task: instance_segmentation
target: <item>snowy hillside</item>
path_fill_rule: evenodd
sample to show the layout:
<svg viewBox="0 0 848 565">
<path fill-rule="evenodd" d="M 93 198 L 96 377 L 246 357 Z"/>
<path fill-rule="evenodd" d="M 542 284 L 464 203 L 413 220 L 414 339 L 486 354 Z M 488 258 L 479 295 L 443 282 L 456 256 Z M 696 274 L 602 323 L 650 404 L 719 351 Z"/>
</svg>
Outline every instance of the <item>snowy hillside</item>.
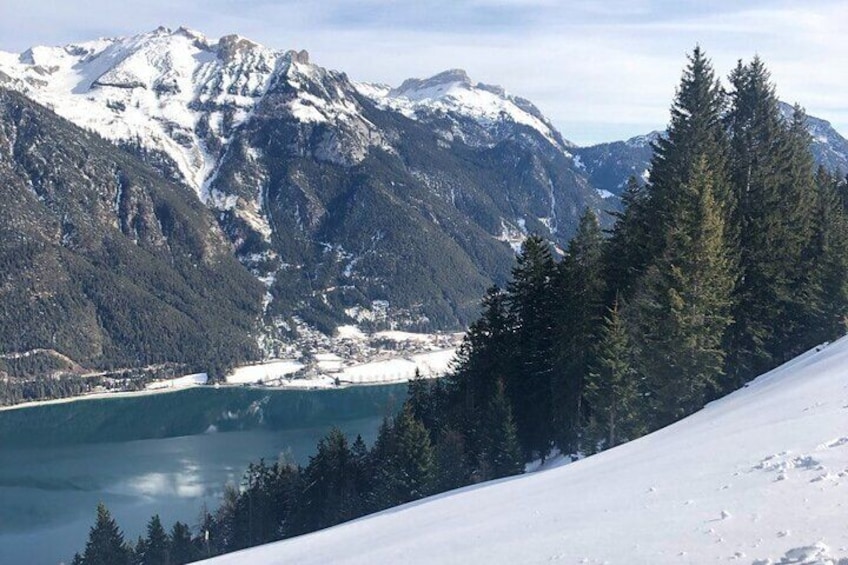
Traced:
<svg viewBox="0 0 848 565">
<path fill-rule="evenodd" d="M 213 563 L 316 563 L 560 563 L 663 564 L 667 563 L 844 564 L 848 555 L 848 337 L 829 346 L 808 352 L 681 422 L 626 445 L 576 463 L 438 496 L 310 535 L 217 558 Z"/>
</svg>

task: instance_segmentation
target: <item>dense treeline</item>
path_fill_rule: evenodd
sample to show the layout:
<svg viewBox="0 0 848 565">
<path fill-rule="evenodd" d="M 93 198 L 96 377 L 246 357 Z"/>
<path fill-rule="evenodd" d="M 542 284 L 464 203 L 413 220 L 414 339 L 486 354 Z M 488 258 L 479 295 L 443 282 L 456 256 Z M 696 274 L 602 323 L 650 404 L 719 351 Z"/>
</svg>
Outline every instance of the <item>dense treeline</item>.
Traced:
<svg viewBox="0 0 848 565">
<path fill-rule="evenodd" d="M 414 380 L 400 415 L 386 420 L 372 450 L 358 440 L 352 446 L 338 430 L 327 435 L 305 469 L 283 462 L 251 466 L 240 490 L 229 490 L 222 506 L 213 514 L 207 513 L 192 543 L 196 556 L 229 551 L 317 529 L 444 490 L 521 472 L 525 462 L 558 452 L 575 456 L 612 447 L 669 424 L 701 408 L 709 400 L 732 391 L 760 373 L 843 331 L 848 310 L 848 193 L 844 182 L 814 167 L 801 108 L 789 122 L 782 120 L 768 73 L 759 58 L 735 68 L 725 91 L 700 48 L 694 49 L 673 102 L 668 133 L 656 143 L 647 185 L 631 180 L 610 236 L 605 237 L 593 212 L 586 212 L 561 261 L 554 260 L 550 244 L 535 236 L 526 239 L 506 289 L 491 288 L 483 300 L 483 315 L 469 328 L 453 372 L 440 381 Z M 91 564 L 88 547 L 78 562 Z M 153 541 L 141 540 L 137 547 L 147 548 Z M 100 537 L 93 528 L 90 545 Z M 141 557 L 139 563 L 162 563 Z"/>
</svg>

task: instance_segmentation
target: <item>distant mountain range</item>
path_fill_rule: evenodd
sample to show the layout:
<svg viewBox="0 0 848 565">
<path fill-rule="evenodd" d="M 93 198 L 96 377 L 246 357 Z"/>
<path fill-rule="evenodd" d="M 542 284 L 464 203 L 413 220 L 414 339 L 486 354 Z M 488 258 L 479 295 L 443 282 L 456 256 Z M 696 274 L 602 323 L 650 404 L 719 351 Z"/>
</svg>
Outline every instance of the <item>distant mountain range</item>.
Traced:
<svg viewBox="0 0 848 565">
<path fill-rule="evenodd" d="M 651 145 L 663 132 L 655 131 L 645 135 L 639 136 L 623 141 L 619 141 L 571 149 L 592 184 L 606 195 L 620 195 L 631 175 L 643 180 L 647 179 L 652 151 Z M 817 163 L 842 176 L 848 175 L 848 140 L 838 133 L 828 121 L 807 115 L 806 124 L 812 138 L 811 150 Z M 781 101 L 780 110 L 785 119 L 791 119 L 793 112 L 793 106 Z"/>
<path fill-rule="evenodd" d="M 473 318 L 486 286 L 506 281 L 517 246 L 529 232 L 540 233 L 562 250 L 586 206 L 600 212 L 613 207 L 628 176 L 645 177 L 656 132 L 629 140 L 581 148 L 568 141 L 533 104 L 498 87 L 473 82 L 463 70 L 450 70 L 427 79 L 409 79 L 397 87 L 357 82 L 312 63 L 305 51 L 275 51 L 233 34 L 214 41 L 193 30 L 160 28 L 146 34 L 54 47 L 34 47 L 20 54 L 0 53 L 0 86 L 5 106 L 1 126 L 17 139 L 0 152 L 11 182 L 5 188 L 26 195 L 26 212 L 2 204 L 4 224 L 38 232 L 54 257 L 72 255 L 86 261 L 109 260 L 114 252 L 99 245 L 79 246 L 84 224 L 93 226 L 88 241 L 116 240 L 130 265 L 143 264 L 130 256 L 148 251 L 188 284 L 178 305 L 153 288 L 142 301 L 165 302 L 189 318 L 180 331 L 192 331 L 217 313 L 191 310 L 214 298 L 228 321 L 220 336 L 245 326 L 254 343 L 286 339 L 301 321 L 331 333 L 338 324 L 386 325 L 419 330 L 461 328 Z M 830 168 L 848 171 L 848 143 L 823 120 L 809 118 L 816 158 Z M 0 352 L 46 346 L 53 338 L 41 331 L 13 344 L 2 330 Z M 93 297 L 81 290 L 71 302 L 82 309 L 73 319 L 103 325 L 108 318 L 84 303 Z M 129 183 L 142 193 L 122 208 L 125 168 L 146 179 Z M 104 142 L 8 91 L 16 91 L 85 130 L 98 134 L 124 151 L 106 151 Z M 16 121 L 22 107 L 41 124 L 39 131 L 61 131 L 61 135 L 36 134 Z M 13 288 L 17 301 L 34 300 L 39 291 Z M 179 199 L 180 220 L 157 202 Z M 193 263 L 204 267 L 205 290 L 195 285 Z M 149 286 L 149 271 L 131 274 L 134 285 Z M 48 178 L 57 187 L 50 198 L 39 192 Z M 80 346 L 69 349 L 86 360 L 98 357 Z M 35 170 L 31 151 L 46 151 Z M 67 214 L 59 199 L 77 203 Z M 17 253 L 5 238 L 2 253 Z M 121 360 L 139 355 L 120 348 Z M 65 163 L 60 171 L 48 166 L 54 160 Z M 67 274 L 72 287 L 79 275 Z"/>
</svg>

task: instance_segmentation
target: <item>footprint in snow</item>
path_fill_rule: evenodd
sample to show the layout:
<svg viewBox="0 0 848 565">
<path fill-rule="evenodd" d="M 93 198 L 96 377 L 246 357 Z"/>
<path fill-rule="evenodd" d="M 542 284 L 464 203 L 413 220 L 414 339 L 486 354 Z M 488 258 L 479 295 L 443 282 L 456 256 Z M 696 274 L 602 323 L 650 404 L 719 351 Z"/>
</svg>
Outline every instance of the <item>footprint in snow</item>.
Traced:
<svg viewBox="0 0 848 565">
<path fill-rule="evenodd" d="M 841 437 L 832 441 L 831 441 L 824 445 L 824 448 L 830 449 L 833 448 L 840 447 L 844 445 L 848 445 L 848 436 L 844 437 Z"/>
</svg>

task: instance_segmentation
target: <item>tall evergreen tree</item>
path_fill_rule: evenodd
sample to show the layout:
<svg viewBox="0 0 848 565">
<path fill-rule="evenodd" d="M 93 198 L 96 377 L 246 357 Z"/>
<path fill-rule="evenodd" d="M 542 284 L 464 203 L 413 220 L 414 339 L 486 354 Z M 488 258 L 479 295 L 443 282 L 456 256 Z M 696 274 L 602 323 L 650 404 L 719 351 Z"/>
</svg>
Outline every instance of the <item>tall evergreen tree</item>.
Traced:
<svg viewBox="0 0 848 565">
<path fill-rule="evenodd" d="M 359 515 L 362 504 L 360 498 L 361 494 L 356 489 L 357 470 L 345 435 L 337 428 L 333 428 L 326 437 L 319 441 L 316 454 L 310 458 L 309 464 L 304 471 L 304 489 L 300 497 L 300 513 L 299 526 L 303 532 L 313 531 L 343 522 Z"/>
<path fill-rule="evenodd" d="M 848 316 L 848 220 L 845 203 L 840 196 L 838 179 L 820 168 L 816 176 L 813 251 L 813 275 L 817 282 L 819 311 L 818 315 L 805 321 L 806 331 L 810 337 L 811 342 L 820 343 L 845 333 Z"/>
<path fill-rule="evenodd" d="M 603 234 L 596 216 L 589 208 L 581 218 L 577 232 L 568 245 L 565 257 L 558 266 L 557 311 L 557 334 L 559 338 L 557 366 L 554 376 L 552 416 L 556 442 L 562 453 L 572 452 L 577 446 L 578 431 L 584 414 L 581 405 L 584 382 L 592 361 L 593 346 L 597 338 L 598 328 L 603 315 L 605 284 L 603 277 Z"/>
<path fill-rule="evenodd" d="M 731 140 L 730 167 L 732 183 L 738 204 L 734 223 L 740 235 L 740 283 L 736 293 L 733 327 L 728 344 L 732 354 L 728 364 L 736 385 L 797 353 L 804 339 L 797 321 L 816 308 L 814 281 L 808 277 L 810 270 L 809 260 L 814 228 L 812 217 L 814 190 L 812 163 L 803 115 L 798 111 L 790 124 L 785 124 L 781 117 L 777 97 L 768 72 L 759 58 L 744 66 L 741 61 L 731 74 L 731 105 L 726 121 Z"/>
<path fill-rule="evenodd" d="M 199 557 L 193 544 L 192 543 L 191 532 L 188 525 L 178 521 L 172 527 L 169 538 L 169 543 L 170 561 L 172 565 L 183 565 L 191 562 L 195 560 Z"/>
<path fill-rule="evenodd" d="M 486 441 L 483 452 L 483 468 L 486 478 L 497 478 L 520 474 L 523 470 L 523 459 L 510 404 L 506 396 L 503 383 L 499 382 L 494 396 L 491 400 L 487 411 L 486 426 Z"/>
<path fill-rule="evenodd" d="M 527 456 L 546 457 L 554 441 L 552 389 L 556 380 L 554 365 L 556 357 L 555 320 L 556 305 L 555 294 L 555 264 L 551 256 L 549 244 L 537 236 L 530 236 L 524 242 L 508 287 L 507 305 L 515 326 L 515 343 L 511 352 L 516 366 L 508 376 L 507 391 L 514 414 L 520 441 Z"/>
<path fill-rule="evenodd" d="M 585 394 L 588 416 L 583 444 L 584 450 L 589 453 L 612 447 L 640 436 L 646 432 L 641 404 L 643 399 L 638 373 L 636 369 L 632 345 L 620 312 L 619 301 L 615 300 L 605 319 L 600 338 L 595 347 L 594 365 L 587 379 Z"/>
<path fill-rule="evenodd" d="M 646 269 L 652 257 L 650 249 L 645 243 L 651 230 L 649 201 L 647 187 L 631 175 L 622 195 L 622 211 L 611 212 L 616 219 L 607 242 L 603 256 L 603 268 L 606 291 L 604 304 L 611 304 L 616 297 L 630 298 L 635 288 L 637 280 Z"/>
<path fill-rule="evenodd" d="M 483 431 L 481 426 L 485 409 L 494 392 L 494 388 L 498 379 L 511 379 L 517 365 L 515 358 L 511 353 L 515 345 L 515 324 L 507 307 L 507 294 L 496 286 L 489 289 L 483 299 L 481 317 L 470 326 L 458 351 L 456 364 L 451 374 L 446 377 L 445 394 L 447 398 L 442 419 L 450 421 L 450 427 L 463 435 L 469 454 L 479 454 Z"/>
<path fill-rule="evenodd" d="M 143 565 L 171 565 L 170 549 L 168 536 L 164 528 L 158 515 L 154 515 L 147 524 L 147 537 L 136 547 L 136 552 L 140 554 L 139 562 Z M 142 551 L 139 551 L 139 546 L 141 546 Z"/>
<path fill-rule="evenodd" d="M 376 476 L 375 496 L 380 509 L 401 504 L 424 497 L 431 494 L 436 476 L 436 467 L 433 447 L 426 429 L 413 415 L 407 404 L 393 422 L 384 422 L 373 451 Z"/>
<path fill-rule="evenodd" d="M 680 203 L 666 235 L 665 249 L 662 256 L 647 270 L 628 316 L 637 331 L 640 368 L 645 374 L 653 405 L 654 426 L 666 425 L 700 408 L 712 390 L 722 386 L 725 357 L 723 346 L 725 334 L 732 319 L 730 313 L 732 291 L 735 285 L 733 254 L 727 242 L 722 208 L 716 201 L 715 176 L 705 156 L 695 162 L 687 184 L 680 186 L 676 197 Z"/>
<path fill-rule="evenodd" d="M 123 535 L 116 522 L 104 504 L 100 503 L 97 507 L 97 516 L 95 525 L 91 528 L 85 550 L 82 556 L 82 564 L 87 565 L 127 565 L 130 561 L 131 552 L 124 539 Z"/>
<path fill-rule="evenodd" d="M 443 492 L 464 486 L 472 483 L 472 467 L 469 462 L 465 439 L 462 434 L 446 427 L 441 432 L 435 447 L 435 457 L 437 470 L 436 475 L 435 492 Z"/>
<path fill-rule="evenodd" d="M 713 176 L 713 197 L 722 214 L 729 214 L 734 207 L 730 187 L 725 178 L 727 163 L 728 142 L 722 118 L 726 104 L 726 99 L 710 62 L 700 47 L 696 46 L 683 73 L 671 110 L 671 119 L 665 135 L 659 138 L 654 145 L 654 154 L 651 161 L 647 198 L 647 232 L 640 244 L 647 247 L 649 260 L 645 267 L 649 266 L 652 259 L 659 257 L 668 241 L 667 232 L 681 212 L 679 208 L 691 205 L 679 190 L 681 186 L 691 185 L 694 166 L 699 160 L 705 160 L 704 166 Z M 726 235 L 730 239 L 733 234 L 728 231 Z"/>
</svg>

